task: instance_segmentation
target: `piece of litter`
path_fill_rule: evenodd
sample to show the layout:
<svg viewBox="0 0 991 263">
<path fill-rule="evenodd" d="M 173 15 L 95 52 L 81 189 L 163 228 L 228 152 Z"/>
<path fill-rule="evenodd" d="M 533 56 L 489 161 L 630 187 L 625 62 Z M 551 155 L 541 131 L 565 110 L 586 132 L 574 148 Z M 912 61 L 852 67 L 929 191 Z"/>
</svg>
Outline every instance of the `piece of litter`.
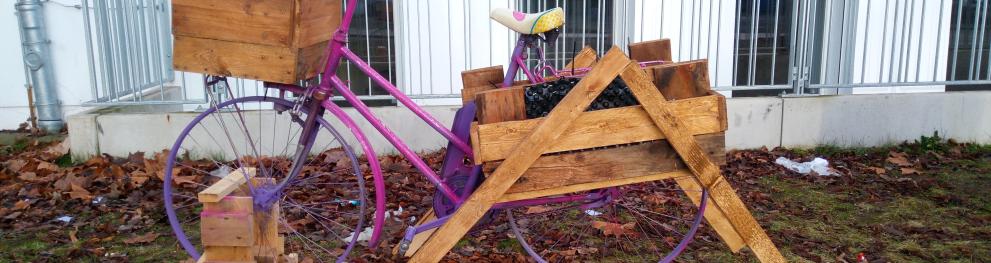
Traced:
<svg viewBox="0 0 991 263">
<path fill-rule="evenodd" d="M 602 212 L 594 211 L 596 210 L 592 210 L 588 209 L 590 210 L 585 210 L 585 212 L 587 215 L 594 216 L 598 216 L 602 214 Z"/>
<path fill-rule="evenodd" d="M 227 175 L 231 173 L 231 169 L 228 165 L 223 165 L 214 170 L 209 173 L 210 175 L 215 177 L 222 178 L 226 177 Z"/>
<path fill-rule="evenodd" d="M 58 221 L 62 221 L 60 222 L 68 223 L 72 221 L 73 217 L 69 216 L 62 216 L 55 219 Z"/>
<path fill-rule="evenodd" d="M 98 196 L 94 198 L 91 203 L 94 204 L 99 204 L 103 202 L 105 200 L 104 197 L 100 196 Z"/>
<path fill-rule="evenodd" d="M 808 174 L 813 171 L 817 174 L 821 176 L 829 176 L 838 175 L 834 170 L 830 168 L 827 160 L 817 157 L 811 161 L 799 163 L 784 157 L 780 157 L 775 160 L 775 163 L 780 165 L 790 170 L 797 172 L 801 174 Z"/>
<path fill-rule="evenodd" d="M 362 232 L 358 233 L 357 241 L 369 241 L 372 235 L 373 231 L 373 227 L 366 227 Z M 355 233 L 353 231 L 351 234 L 346 237 L 341 239 L 342 241 L 347 242 L 351 242 L 351 241 L 354 237 Z"/>
</svg>

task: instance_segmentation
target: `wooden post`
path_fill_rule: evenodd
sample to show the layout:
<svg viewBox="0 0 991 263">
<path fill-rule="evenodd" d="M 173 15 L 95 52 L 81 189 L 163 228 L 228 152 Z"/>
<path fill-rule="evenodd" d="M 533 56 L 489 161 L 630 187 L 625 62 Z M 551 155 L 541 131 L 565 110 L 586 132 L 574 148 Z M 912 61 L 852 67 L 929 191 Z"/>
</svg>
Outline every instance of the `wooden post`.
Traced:
<svg viewBox="0 0 991 263">
<path fill-rule="evenodd" d="M 297 255 L 284 255 L 284 239 L 278 233 L 278 222 L 280 215 L 280 208 L 276 202 L 268 211 L 258 211 L 254 209 L 253 199 L 246 190 L 246 182 L 250 181 L 254 186 L 271 185 L 275 183 L 274 178 L 255 178 L 256 168 L 246 168 L 233 171 L 223 178 L 198 194 L 198 198 L 204 207 L 201 216 L 201 242 L 205 249 L 198 262 L 293 262 L 298 261 Z"/>
<path fill-rule="evenodd" d="M 716 208 L 724 212 L 729 222 L 762 262 L 785 262 L 783 257 L 734 191 L 725 180 L 720 173 L 719 167 L 709 160 L 702 149 L 692 136 L 684 131 L 685 124 L 670 111 L 669 104 L 663 95 L 652 85 L 650 80 L 638 65 L 634 64 L 625 69 L 620 75 L 647 111 L 651 118 L 665 136 L 675 150 L 687 165 L 701 185 L 709 190 L 709 195 Z"/>
</svg>

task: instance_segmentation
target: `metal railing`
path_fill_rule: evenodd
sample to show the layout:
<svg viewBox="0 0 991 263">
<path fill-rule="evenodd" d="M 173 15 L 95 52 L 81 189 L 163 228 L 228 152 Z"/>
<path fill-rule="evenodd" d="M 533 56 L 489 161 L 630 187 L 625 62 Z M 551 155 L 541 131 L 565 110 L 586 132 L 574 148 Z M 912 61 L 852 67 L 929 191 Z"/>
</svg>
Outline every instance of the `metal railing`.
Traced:
<svg viewBox="0 0 991 263">
<path fill-rule="evenodd" d="M 708 59 L 712 84 L 716 90 L 745 94 L 830 94 L 903 91 L 907 87 L 930 86 L 929 90 L 943 91 L 943 86 L 991 84 L 991 36 L 988 0 L 713 0 L 486 0 L 410 1 L 370 0 L 361 2 L 351 32 L 350 47 L 411 96 L 425 103 L 457 104 L 461 86 L 459 71 L 507 63 L 516 34 L 488 18 L 489 11 L 497 6 L 534 12 L 558 6 L 564 7 L 567 15 L 562 37 L 553 45 L 544 45 L 548 60 L 561 68 L 581 46 L 588 45 L 603 53 L 612 44 L 625 47 L 628 43 L 661 38 L 671 38 L 674 61 Z M 171 71 L 171 60 L 167 0 L 95 1 L 86 28 L 91 59 L 95 103 L 154 103 L 149 94 L 159 95 L 156 102 L 203 102 L 201 75 Z M 365 99 L 388 99 L 384 92 L 348 65 L 343 65 L 338 73 Z M 238 79 L 235 94 L 259 94 L 265 91 L 258 82 Z M 170 81 L 179 95 L 167 99 Z"/>
<path fill-rule="evenodd" d="M 85 41 L 93 100 L 86 104 L 92 105 L 115 104 L 185 103 L 189 101 L 185 89 L 171 85 L 175 77 L 172 67 L 172 47 L 170 5 L 168 0 L 81 0 Z"/>
</svg>

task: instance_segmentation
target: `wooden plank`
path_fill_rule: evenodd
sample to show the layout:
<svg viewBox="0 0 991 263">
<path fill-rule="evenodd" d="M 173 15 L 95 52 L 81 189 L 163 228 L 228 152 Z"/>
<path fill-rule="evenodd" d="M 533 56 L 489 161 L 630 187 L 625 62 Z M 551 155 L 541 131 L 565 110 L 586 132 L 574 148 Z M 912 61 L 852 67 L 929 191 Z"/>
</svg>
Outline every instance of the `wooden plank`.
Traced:
<svg viewBox="0 0 991 263">
<path fill-rule="evenodd" d="M 634 145 L 584 151 L 541 156 L 506 193 L 515 193 L 533 191 L 561 187 L 569 185 L 611 180 L 673 171 L 687 168 L 667 142 L 663 140 L 657 140 Z M 724 137 L 722 133 L 706 135 L 696 135 L 697 139 L 710 157 L 714 160 L 724 160 Z M 499 166 L 500 162 L 489 162 L 482 167 L 486 174 L 490 174 Z"/>
<path fill-rule="evenodd" d="M 500 197 L 499 202 L 505 202 L 522 200 L 577 192 L 631 184 L 653 181 L 676 178 L 683 177 L 690 177 L 693 175 L 687 170 L 676 170 L 676 171 L 644 175 L 633 177 L 614 179 L 603 181 L 586 183 L 570 185 L 562 187 L 554 188 L 532 191 L 515 193 L 508 193 Z"/>
<path fill-rule="evenodd" d="M 461 74 L 463 87 L 462 92 L 462 98 L 464 104 L 474 100 L 476 93 L 500 87 L 504 77 L 503 67 L 500 65 L 464 71 Z"/>
<path fill-rule="evenodd" d="M 706 95 L 710 89 L 707 64 L 707 60 L 690 61 L 652 66 L 653 82 L 667 100 L 677 100 Z"/>
<path fill-rule="evenodd" d="M 710 200 L 707 203 L 707 208 L 704 212 L 704 216 L 709 224 L 734 253 L 739 252 L 745 244 L 740 236 L 733 227 L 726 215 L 715 203 Z M 697 206 L 700 204 L 701 196 L 701 187 L 694 177 L 679 177 L 674 179 L 679 186 L 688 196 L 691 201 Z"/>
<path fill-rule="evenodd" d="M 432 235 L 436 230 L 436 228 L 433 229 L 429 229 L 414 236 L 414 238 L 411 242 L 410 246 L 407 250 L 402 256 L 405 257 L 411 257 Z M 419 226 L 431 221 L 436 220 L 436 216 L 432 207 L 417 221 L 416 225 Z M 399 250 L 399 246 L 398 245 L 394 247 L 393 254 L 398 254 Z"/>
<path fill-rule="evenodd" d="M 203 203 L 209 203 L 218 202 L 232 192 L 236 190 L 250 178 L 255 177 L 256 169 L 252 167 L 249 168 L 237 169 L 204 190 L 198 193 L 198 200 Z"/>
<path fill-rule="evenodd" d="M 291 37 L 293 31 L 291 22 L 294 15 L 294 1 L 276 0 L 172 0 L 172 12 L 173 34 L 178 38 L 179 36 L 223 40 L 235 42 L 259 44 L 275 47 L 290 47 L 292 42 Z M 251 56 L 248 52 L 240 56 Z M 175 54 L 179 54 L 177 49 Z"/>
<path fill-rule="evenodd" d="M 278 231 L 279 227 L 279 221 L 281 210 L 279 203 L 274 203 L 272 207 L 267 211 L 256 211 L 253 213 L 255 226 L 253 228 L 255 237 L 254 248 L 254 255 L 258 258 L 269 259 L 274 262 L 278 256 L 285 252 L 284 244 L 283 240 Z M 270 177 L 264 178 L 256 178 L 251 179 L 254 186 L 272 185 L 276 185 L 276 180 Z"/>
<path fill-rule="evenodd" d="M 505 88 L 489 90 L 477 93 L 475 97 L 476 107 L 476 115 L 479 123 L 484 124 L 520 120 L 526 120 L 526 109 L 524 95 L 526 87 L 513 87 L 509 88 Z"/>
<path fill-rule="evenodd" d="M 296 66 L 294 70 L 295 79 L 300 80 L 305 80 L 313 78 L 324 71 L 327 59 L 329 54 L 326 53 L 328 42 L 324 41 L 299 49 L 296 58 Z"/>
<path fill-rule="evenodd" d="M 587 68 L 591 67 L 595 64 L 598 59 L 598 57 L 595 50 L 589 46 L 584 46 L 575 56 L 572 61 L 568 63 L 565 67 L 560 70 L 566 72 L 574 68 Z"/>
<path fill-rule="evenodd" d="M 253 44 L 181 36 L 177 35 L 174 42 L 174 67 L 179 70 L 225 76 L 239 77 L 283 83 L 293 83 L 297 80 L 294 71 L 297 62 L 295 50 L 291 48 Z"/>
<path fill-rule="evenodd" d="M 251 247 L 226 247 L 222 246 L 218 247 L 208 246 L 205 249 L 198 262 L 211 263 L 255 263 Z"/>
<path fill-rule="evenodd" d="M 642 106 L 630 106 L 582 113 L 557 141 L 553 142 L 546 153 L 550 153 L 630 143 L 663 139 L 664 135 L 652 122 Z M 472 140 L 477 164 L 504 159 L 516 149 L 518 144 L 547 118 L 537 118 L 528 120 L 479 125 Z M 724 114 L 719 107 L 719 97 L 711 96 L 696 97 L 672 102 L 672 111 L 686 122 L 685 131 L 694 135 L 722 132 L 726 130 L 720 122 Z"/>
<path fill-rule="evenodd" d="M 340 10 L 342 10 L 342 0 L 296 0 L 295 12 L 299 16 L 293 21 L 295 30 L 293 37 L 293 47 L 305 47 L 320 43 L 324 43 L 324 50 L 326 47 L 326 42 L 331 39 L 333 34 L 340 25 L 342 19 Z M 383 49 L 381 53 L 387 52 Z M 380 52 L 372 52 L 377 54 Z"/>
<path fill-rule="evenodd" d="M 410 262 L 438 262 L 518 179 L 523 173 L 565 130 L 591 103 L 624 68 L 631 63 L 618 47 L 613 47 L 592 71 L 576 85 L 550 113 L 546 119 L 524 140 L 520 142 L 519 150 L 507 158 L 503 163 L 458 209 L 443 226 L 439 228 L 436 232 L 411 259 Z"/>
<path fill-rule="evenodd" d="M 690 134 L 685 130 L 686 124 L 670 109 L 670 104 L 659 91 L 655 89 L 647 75 L 636 65 L 626 67 L 620 75 L 627 84 L 656 124 L 702 185 L 709 189 L 711 200 L 724 212 L 736 231 L 762 262 L 785 262 L 783 257 L 734 191 L 720 174 L 719 167 L 709 160 L 703 150 Z"/>
<path fill-rule="evenodd" d="M 631 59 L 642 62 L 651 61 L 661 61 L 670 62 L 672 61 L 671 44 L 669 39 L 660 39 L 658 40 L 654 40 L 635 43 L 629 45 L 628 47 Z"/>
<path fill-rule="evenodd" d="M 200 215 L 201 238 L 201 243 L 206 246 L 223 246 L 252 247 L 255 242 L 253 208 L 252 198 L 247 196 L 228 196 L 217 202 L 209 202 L 203 203 L 204 207 Z"/>
</svg>

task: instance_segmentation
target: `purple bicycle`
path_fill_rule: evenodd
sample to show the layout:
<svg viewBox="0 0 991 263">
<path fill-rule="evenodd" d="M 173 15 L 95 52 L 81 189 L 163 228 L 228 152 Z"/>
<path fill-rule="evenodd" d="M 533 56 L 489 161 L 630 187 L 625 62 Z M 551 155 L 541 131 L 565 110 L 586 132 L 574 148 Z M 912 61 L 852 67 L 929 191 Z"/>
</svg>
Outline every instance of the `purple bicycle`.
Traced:
<svg viewBox="0 0 991 263">
<path fill-rule="evenodd" d="M 197 223 L 201 209 L 194 194 L 208 187 L 206 181 L 197 182 L 189 179 L 222 176 L 232 171 L 257 170 L 255 177 L 273 178 L 276 184 L 248 186 L 257 212 L 276 205 L 280 206 L 279 232 L 285 235 L 286 250 L 317 261 L 345 261 L 363 246 L 378 247 L 386 222 L 386 181 L 380 164 L 365 132 L 330 97 L 339 95 L 396 148 L 436 189 L 432 204 L 437 219 L 418 226 L 409 226 L 399 244 L 401 252 L 406 250 L 415 234 L 443 225 L 448 217 L 486 179 L 480 166 L 473 165 L 469 129 L 475 115 L 475 104 L 468 103 L 458 110 L 450 130 L 415 103 L 346 46 L 348 30 L 358 0 L 348 0 L 342 23 L 327 46 L 328 59 L 318 84 L 310 86 L 266 83 L 265 95 L 236 98 L 221 102 L 214 102 L 183 129 L 170 151 L 165 170 L 164 203 L 170 224 L 182 248 L 194 259 L 198 259 L 202 250 Z M 485 223 L 475 227 L 506 231 L 496 237 L 501 243 L 520 244 L 506 249 L 525 252 L 539 262 L 571 260 L 620 261 L 672 261 L 690 243 L 699 227 L 706 204 L 706 192 L 701 190 L 701 204 L 696 208 L 672 181 L 656 181 L 557 196 L 501 203 L 494 206 Z M 440 171 L 435 171 L 375 116 L 335 73 L 343 60 L 349 61 L 449 142 Z M 511 86 L 519 70 L 533 83 L 544 82 L 543 75 L 559 78 L 577 78 L 584 69 L 569 69 L 570 75 L 561 74 L 545 63 L 539 41 L 554 41 L 563 22 L 563 9 L 557 8 L 529 15 L 504 9 L 492 11 L 492 18 L 521 34 L 512 55 L 503 86 Z M 540 56 L 532 70 L 524 64 L 531 48 Z M 226 85 L 224 77 L 207 77 L 207 85 Z M 211 170 L 188 162 L 210 163 Z"/>
</svg>

